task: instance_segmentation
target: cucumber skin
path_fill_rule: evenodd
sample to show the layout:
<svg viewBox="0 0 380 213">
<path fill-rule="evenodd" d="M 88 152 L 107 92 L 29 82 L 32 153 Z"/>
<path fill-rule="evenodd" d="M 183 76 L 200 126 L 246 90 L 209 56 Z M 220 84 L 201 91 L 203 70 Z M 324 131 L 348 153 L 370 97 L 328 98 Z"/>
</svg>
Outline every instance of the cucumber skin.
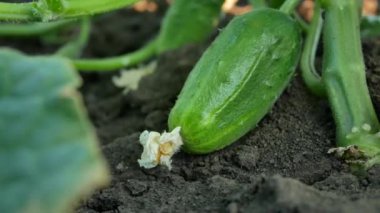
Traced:
<svg viewBox="0 0 380 213">
<path fill-rule="evenodd" d="M 168 124 L 170 131 L 179 125 L 181 129 L 181 134 L 184 140 L 184 150 L 189 153 L 204 154 L 221 149 L 235 141 L 257 125 L 257 124 L 271 108 L 288 84 L 294 73 L 299 60 L 301 49 L 301 36 L 298 24 L 287 15 L 273 9 L 260 9 L 233 19 L 206 51 L 191 72 L 169 116 Z"/>
<path fill-rule="evenodd" d="M 158 52 L 162 52 L 174 49 L 187 44 L 198 43 L 204 41 L 214 30 L 218 22 L 224 0 L 175 0 L 170 7 L 163 21 L 161 30 L 158 36 Z"/>
</svg>

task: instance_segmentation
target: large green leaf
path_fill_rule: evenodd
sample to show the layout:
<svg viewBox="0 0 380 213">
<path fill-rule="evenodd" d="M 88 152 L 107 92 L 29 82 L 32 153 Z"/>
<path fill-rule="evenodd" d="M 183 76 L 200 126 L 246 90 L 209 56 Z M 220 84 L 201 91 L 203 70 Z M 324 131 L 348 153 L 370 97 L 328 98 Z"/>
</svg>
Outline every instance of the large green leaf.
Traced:
<svg viewBox="0 0 380 213">
<path fill-rule="evenodd" d="M 361 22 L 361 36 L 364 38 L 375 38 L 380 36 L 380 16 L 363 16 Z"/>
<path fill-rule="evenodd" d="M 99 150 L 94 132 L 86 116 L 81 99 L 76 89 L 80 84 L 80 80 L 69 62 L 64 59 L 55 57 L 28 57 L 9 49 L 0 49 L 0 212 L 5 213 L 22 212 L 51 213 L 69 211 L 80 196 L 91 192 L 95 187 L 107 183 L 108 177 L 108 170 Z"/>
</svg>

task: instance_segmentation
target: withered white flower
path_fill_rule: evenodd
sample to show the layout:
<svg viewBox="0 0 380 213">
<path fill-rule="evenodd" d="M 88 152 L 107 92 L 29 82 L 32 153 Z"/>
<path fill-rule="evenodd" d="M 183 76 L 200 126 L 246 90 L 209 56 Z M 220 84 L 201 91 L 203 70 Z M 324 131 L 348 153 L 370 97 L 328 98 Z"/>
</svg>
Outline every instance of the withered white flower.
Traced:
<svg viewBox="0 0 380 213">
<path fill-rule="evenodd" d="M 130 91 L 132 90 L 136 90 L 140 81 L 143 77 L 153 73 L 155 69 L 157 64 L 156 61 L 154 61 L 146 65 L 144 65 L 138 68 L 126 70 L 122 70 L 121 72 L 121 76 L 119 77 L 116 76 L 112 78 L 114 85 L 120 88 L 124 88 L 124 89 L 123 93 L 126 94 Z"/>
<path fill-rule="evenodd" d="M 180 147 L 184 144 L 180 135 L 180 127 L 176 127 L 172 132 L 164 132 L 162 135 L 157 132 L 152 131 L 150 132 L 145 130 L 140 136 L 140 143 L 143 147 L 143 152 L 138 162 L 141 167 L 148 168 L 152 168 L 158 165 L 163 165 L 167 167 L 171 171 L 171 162 L 172 162 L 171 158 L 176 152 L 180 150 Z"/>
</svg>

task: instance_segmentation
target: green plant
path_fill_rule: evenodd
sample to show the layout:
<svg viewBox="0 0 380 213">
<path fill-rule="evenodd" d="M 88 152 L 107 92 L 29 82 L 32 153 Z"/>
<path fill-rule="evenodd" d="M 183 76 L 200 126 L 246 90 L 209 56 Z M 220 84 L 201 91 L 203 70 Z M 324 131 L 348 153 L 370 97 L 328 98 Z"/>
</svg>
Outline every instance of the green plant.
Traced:
<svg viewBox="0 0 380 213">
<path fill-rule="evenodd" d="M 221 7 L 224 0 L 212 0 L 204 1 L 198 0 L 194 1 L 182 0 L 176 0 L 169 9 L 163 21 L 162 26 L 158 35 L 156 38 L 143 48 L 132 53 L 128 53 L 124 55 L 102 59 L 82 59 L 73 61 L 73 62 L 77 69 L 84 71 L 105 71 L 119 69 L 128 66 L 135 65 L 144 61 L 157 54 L 173 49 L 178 48 L 184 45 L 192 43 L 199 43 L 206 39 L 217 25 L 219 18 Z M 197 16 L 192 15 L 196 12 Z"/>
<path fill-rule="evenodd" d="M 325 13 L 323 25 L 320 15 L 320 7 L 318 6 L 315 15 L 309 37 L 309 42 L 307 42 L 303 59 L 303 75 L 306 83 L 310 89 L 319 95 L 328 97 L 333 113 L 337 127 L 337 144 L 339 148 L 330 150 L 348 162 L 356 169 L 369 168 L 375 164 L 380 163 L 380 138 L 378 133 L 380 129 L 379 123 L 370 98 L 366 82 L 365 73 L 365 68 L 361 46 L 360 32 L 359 28 L 361 17 L 360 13 L 361 5 L 361 1 L 353 0 L 349 1 L 343 0 L 323 0 L 319 2 Z M 311 59 L 314 55 L 320 31 L 322 25 L 324 29 L 323 39 L 324 43 L 323 70 L 322 77 L 316 72 Z"/>
<path fill-rule="evenodd" d="M 168 50 L 175 49 L 181 46 L 191 43 L 198 43 L 204 41 L 210 35 L 217 25 L 219 19 L 221 7 L 224 1 L 224 0 L 193 1 L 180 0 L 175 0 L 169 9 L 163 21 L 162 26 L 157 39 L 158 40 L 157 49 L 158 53 L 164 52 Z M 200 14 L 202 15 L 194 15 L 194 13 Z"/>
<path fill-rule="evenodd" d="M 10 3 L 0 2 L 0 20 L 7 21 L 43 21 L 45 22 L 65 18 L 75 18 L 83 16 L 92 15 L 109 11 L 133 4 L 139 0 L 98 0 L 88 1 L 66 0 L 39 0 L 39 1 L 24 3 Z"/>
<path fill-rule="evenodd" d="M 379 31 L 373 27 L 379 23 L 378 18 L 360 18 L 360 0 L 319 0 L 312 23 L 305 23 L 295 13 L 295 9 L 300 0 L 251 0 L 252 5 L 264 8 L 236 18 L 222 32 L 205 53 L 192 72 L 169 118 L 169 126 L 173 132 L 163 134 L 144 132 L 141 137 L 145 147 L 149 147 L 159 158 L 146 155 L 140 162 L 150 167 L 160 164 L 170 167 L 171 157 L 183 142 L 179 135 L 183 136 L 184 148 L 189 152 L 206 153 L 225 147 L 254 127 L 267 112 L 287 85 L 294 72 L 300 53 L 301 38 L 295 19 L 299 22 L 307 36 L 301 61 L 302 74 L 306 84 L 315 94 L 329 99 L 337 126 L 337 145 L 343 147 L 332 150 L 356 168 L 368 168 L 380 161 L 379 123 L 372 106 L 365 80 L 364 66 L 360 40 L 361 36 L 376 36 Z M 49 33 L 52 39 L 62 28 L 76 26 L 80 19 L 80 31 L 78 35 L 66 43 L 51 56 L 30 57 L 9 49 L 0 49 L 0 187 L 0 212 L 67 212 L 79 194 L 88 194 L 93 188 L 108 182 L 108 170 L 96 144 L 97 142 L 76 90 L 81 83 L 75 69 L 90 72 L 105 72 L 139 64 L 159 54 L 188 44 L 201 42 L 208 38 L 215 28 L 219 19 L 222 0 L 176 0 L 167 13 L 157 37 L 145 46 L 135 52 L 103 59 L 81 59 L 80 55 L 88 40 L 92 15 L 128 6 L 138 0 L 40 0 L 27 3 L 0 3 L 0 20 L 4 22 L 20 22 L 11 24 L 0 23 L 0 36 L 45 36 Z M 315 55 L 322 27 L 324 27 L 324 44 L 323 71 L 321 76 L 314 67 Z M 265 7 L 281 8 L 279 12 Z M 325 11 L 324 23 L 320 14 Z M 358 31 L 361 23 L 363 31 Z"/>
</svg>

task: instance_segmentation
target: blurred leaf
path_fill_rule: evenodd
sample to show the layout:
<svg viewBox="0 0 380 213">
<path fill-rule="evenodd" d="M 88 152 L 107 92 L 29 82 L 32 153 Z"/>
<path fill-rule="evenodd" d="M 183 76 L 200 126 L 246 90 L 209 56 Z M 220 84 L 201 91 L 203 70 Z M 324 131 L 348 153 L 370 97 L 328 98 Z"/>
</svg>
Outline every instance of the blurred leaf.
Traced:
<svg viewBox="0 0 380 213">
<path fill-rule="evenodd" d="M 249 0 L 250 3 L 255 9 L 263 7 L 267 7 L 268 5 L 267 6 L 267 1 L 265 0 Z"/>
<path fill-rule="evenodd" d="M 75 71 L 66 60 L 54 57 L 28 57 L 9 49 L 0 49 L 0 212 L 54 213 L 70 211 L 80 195 L 85 195 L 89 193 L 97 186 L 107 183 L 108 177 L 108 171 L 104 161 L 100 154 L 94 132 L 86 116 L 80 96 L 75 90 L 81 82 Z"/>
<path fill-rule="evenodd" d="M 361 36 L 367 38 L 376 37 L 380 36 L 380 16 L 365 16 L 362 18 L 361 27 Z"/>
<path fill-rule="evenodd" d="M 274 8 L 280 8 L 280 6 L 286 1 L 284 0 L 267 0 L 267 5 L 268 3 L 269 7 Z"/>
<path fill-rule="evenodd" d="M 165 15 L 158 37 L 158 51 L 163 52 L 175 49 L 188 44 L 200 43 L 210 36 L 210 35 L 217 26 L 218 23 L 222 5 L 224 0 L 182 0 L 175 0 Z"/>
</svg>

